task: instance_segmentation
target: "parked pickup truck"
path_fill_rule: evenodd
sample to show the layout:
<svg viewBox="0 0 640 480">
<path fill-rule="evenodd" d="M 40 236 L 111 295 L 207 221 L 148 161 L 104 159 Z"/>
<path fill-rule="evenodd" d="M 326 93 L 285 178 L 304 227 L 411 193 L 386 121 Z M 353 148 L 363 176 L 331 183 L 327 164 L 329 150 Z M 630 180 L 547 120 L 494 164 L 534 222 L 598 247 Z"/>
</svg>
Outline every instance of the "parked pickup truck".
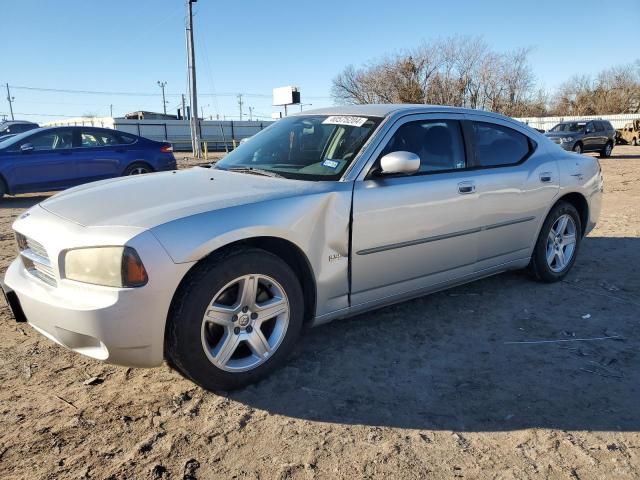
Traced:
<svg viewBox="0 0 640 480">
<path fill-rule="evenodd" d="M 626 124 L 625 124 L 624 128 L 616 130 L 616 144 L 629 144 L 635 146 L 640 145 L 640 118 Z"/>
</svg>

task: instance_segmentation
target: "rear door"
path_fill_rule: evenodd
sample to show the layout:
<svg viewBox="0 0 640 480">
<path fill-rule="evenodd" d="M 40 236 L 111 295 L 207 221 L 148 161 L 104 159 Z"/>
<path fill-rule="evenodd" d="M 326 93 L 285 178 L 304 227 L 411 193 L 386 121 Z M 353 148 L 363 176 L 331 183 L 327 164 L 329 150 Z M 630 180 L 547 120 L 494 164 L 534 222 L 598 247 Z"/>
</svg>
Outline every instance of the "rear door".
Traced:
<svg viewBox="0 0 640 480">
<path fill-rule="evenodd" d="M 78 183 L 84 183 L 118 176 L 122 174 L 127 153 L 127 145 L 123 145 L 119 135 L 108 130 L 85 127 L 79 127 L 79 135 L 74 155 L 79 174 Z"/>
<path fill-rule="evenodd" d="M 526 130 L 509 121 L 480 115 L 468 114 L 472 136 L 474 156 L 471 160 L 475 169 L 474 181 L 476 185 L 477 201 L 474 206 L 481 230 L 478 235 L 478 257 L 475 269 L 479 271 L 528 257 L 537 238 L 538 229 L 559 190 L 559 174 L 556 160 L 540 145 L 527 135 Z"/>
<path fill-rule="evenodd" d="M 472 273 L 476 257 L 477 235 L 476 201 L 478 197 L 474 190 L 474 172 L 467 170 L 464 141 L 460 121 L 463 117 L 458 114 L 422 114 L 405 116 L 386 134 L 374 155 L 377 159 L 373 171 L 382 156 L 393 151 L 410 151 L 421 156 L 421 167 L 418 173 L 411 175 L 380 176 L 372 174 L 354 184 L 352 236 L 352 290 L 351 302 L 353 306 L 378 302 L 382 299 L 419 291 L 443 284 Z"/>
<path fill-rule="evenodd" d="M 72 126 L 38 132 L 24 139 L 20 143 L 15 145 L 15 155 L 11 163 L 7 168 L 8 181 L 15 192 L 41 191 L 62 189 L 73 185 L 77 172 L 72 158 L 73 130 Z"/>
</svg>

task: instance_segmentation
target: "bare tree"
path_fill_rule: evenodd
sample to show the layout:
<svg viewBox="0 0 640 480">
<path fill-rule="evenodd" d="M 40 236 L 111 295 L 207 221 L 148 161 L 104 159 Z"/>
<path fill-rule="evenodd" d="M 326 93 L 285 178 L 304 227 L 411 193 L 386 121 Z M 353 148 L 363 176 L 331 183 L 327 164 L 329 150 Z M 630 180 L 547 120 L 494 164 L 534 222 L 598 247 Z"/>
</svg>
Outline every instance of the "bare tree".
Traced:
<svg viewBox="0 0 640 480">
<path fill-rule="evenodd" d="M 631 64 L 604 70 L 594 77 L 584 75 L 572 77 L 560 87 L 552 98 L 536 84 L 536 79 L 529 61 L 531 48 L 522 48 L 507 52 L 493 52 L 480 37 L 452 37 L 424 43 L 412 50 L 389 56 L 360 68 L 349 66 L 333 80 L 332 95 L 339 103 L 423 103 L 470 107 L 494 111 L 517 117 L 528 116 L 543 116 L 550 113 L 561 115 L 578 115 L 624 113 L 640 113 L 640 59 Z"/>
</svg>

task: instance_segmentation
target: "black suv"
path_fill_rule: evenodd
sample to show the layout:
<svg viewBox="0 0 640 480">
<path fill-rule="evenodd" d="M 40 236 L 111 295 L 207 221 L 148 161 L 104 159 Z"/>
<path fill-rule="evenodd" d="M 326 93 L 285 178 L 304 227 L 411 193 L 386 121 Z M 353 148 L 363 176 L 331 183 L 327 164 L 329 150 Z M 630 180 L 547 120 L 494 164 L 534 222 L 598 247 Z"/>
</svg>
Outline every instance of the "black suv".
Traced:
<svg viewBox="0 0 640 480">
<path fill-rule="evenodd" d="M 36 123 L 25 121 L 4 121 L 0 123 L 0 136 L 11 135 L 22 133 L 34 129 L 39 128 L 39 125 Z"/>
<path fill-rule="evenodd" d="M 615 143 L 616 132 L 610 122 L 605 120 L 581 120 L 579 121 L 568 121 L 559 123 L 548 132 L 545 135 L 566 150 L 573 151 L 577 153 L 590 152 L 599 152 L 601 157 L 610 157 Z"/>
</svg>

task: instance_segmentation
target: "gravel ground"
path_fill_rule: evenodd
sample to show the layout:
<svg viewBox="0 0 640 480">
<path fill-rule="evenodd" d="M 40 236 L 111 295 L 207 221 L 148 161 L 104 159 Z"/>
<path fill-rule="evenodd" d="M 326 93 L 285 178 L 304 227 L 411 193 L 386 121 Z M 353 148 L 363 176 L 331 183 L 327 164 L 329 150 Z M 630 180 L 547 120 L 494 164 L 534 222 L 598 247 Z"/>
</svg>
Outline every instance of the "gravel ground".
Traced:
<svg viewBox="0 0 640 480">
<path fill-rule="evenodd" d="M 154 370 L 130 369 L 106 365 L 64 350 L 24 325 L 11 322 L 7 308 L 0 305 L 0 479 L 60 479 L 361 478 L 501 478 L 634 479 L 640 477 L 640 315 L 640 148 L 616 147 L 613 158 L 603 161 L 606 189 L 601 222 L 584 243 L 574 269 L 564 282 L 552 285 L 534 283 L 524 273 L 508 273 L 312 330 L 304 339 L 287 366 L 263 382 L 225 397 L 203 391 L 165 366 Z M 0 267 L 4 270 L 15 254 L 11 220 L 45 196 L 30 195 L 0 200 Z M 568 340 L 619 335 L 616 339 L 535 344 L 512 344 L 507 342 L 542 339 Z"/>
</svg>

